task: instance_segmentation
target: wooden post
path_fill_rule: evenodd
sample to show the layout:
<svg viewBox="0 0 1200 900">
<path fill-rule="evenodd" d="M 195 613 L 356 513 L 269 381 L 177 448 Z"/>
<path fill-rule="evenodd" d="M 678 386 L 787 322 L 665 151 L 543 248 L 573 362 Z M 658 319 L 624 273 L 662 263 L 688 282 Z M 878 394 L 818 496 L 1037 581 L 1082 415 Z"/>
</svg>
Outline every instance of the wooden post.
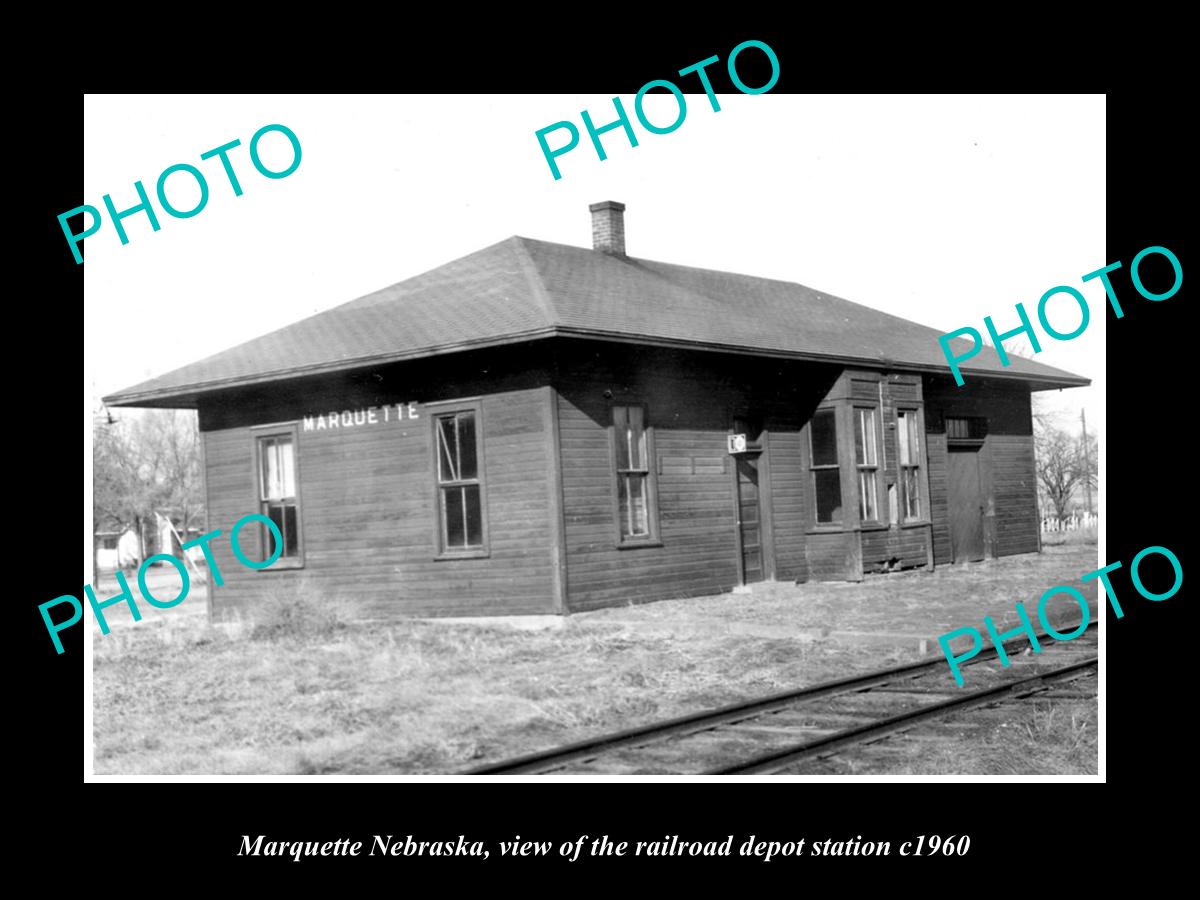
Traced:
<svg viewBox="0 0 1200 900">
<path fill-rule="evenodd" d="M 849 375 L 844 371 L 840 380 L 835 410 L 837 449 L 842 498 L 843 531 L 846 581 L 861 582 L 864 577 L 859 503 L 858 472 L 855 454 L 854 408 Z"/>
<path fill-rule="evenodd" d="M 565 616 L 569 611 L 564 491 L 563 486 L 560 425 L 558 415 L 558 393 L 555 385 L 547 385 L 544 389 L 542 413 L 547 443 L 547 454 L 550 461 L 549 507 L 552 536 L 551 548 L 553 569 L 551 589 L 551 596 L 555 612 Z M 648 465 L 656 465 L 658 460 L 649 460 Z"/>
<path fill-rule="evenodd" d="M 1085 410 L 1081 408 L 1082 442 L 1084 458 L 1085 478 L 1086 509 L 1089 516 L 1092 512 L 1090 463 L 1086 423 Z"/>
</svg>

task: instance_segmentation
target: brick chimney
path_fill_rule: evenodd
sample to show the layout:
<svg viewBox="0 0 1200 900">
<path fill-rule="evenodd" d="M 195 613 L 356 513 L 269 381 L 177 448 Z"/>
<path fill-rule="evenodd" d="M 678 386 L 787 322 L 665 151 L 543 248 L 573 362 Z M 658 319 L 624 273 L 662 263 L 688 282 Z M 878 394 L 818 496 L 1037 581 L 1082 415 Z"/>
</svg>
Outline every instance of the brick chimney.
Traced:
<svg viewBox="0 0 1200 900">
<path fill-rule="evenodd" d="M 625 236 L 623 215 L 625 208 L 625 204 L 615 201 L 603 201 L 589 206 L 592 217 L 593 248 L 620 257 L 625 257 Z"/>
</svg>

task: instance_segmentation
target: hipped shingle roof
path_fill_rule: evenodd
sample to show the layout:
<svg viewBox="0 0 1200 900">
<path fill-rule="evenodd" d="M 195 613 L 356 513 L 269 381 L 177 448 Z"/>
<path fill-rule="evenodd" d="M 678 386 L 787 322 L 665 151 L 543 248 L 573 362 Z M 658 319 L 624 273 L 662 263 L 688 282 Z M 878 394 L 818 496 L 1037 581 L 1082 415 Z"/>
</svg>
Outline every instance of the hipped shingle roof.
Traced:
<svg viewBox="0 0 1200 900">
<path fill-rule="evenodd" d="M 603 252 L 514 236 L 437 268 L 104 398 L 110 406 L 193 406 L 200 395 L 222 389 L 552 336 L 575 336 L 922 371 L 950 372 L 937 340 L 940 331 L 794 283 L 612 255 Z M 1024 358 L 1013 357 L 1005 368 L 992 347 L 987 346 L 961 368 L 964 376 L 989 375 L 1025 380 L 1040 388 L 1086 385 L 1089 380 Z M 969 342 L 957 340 L 959 354 Z"/>
</svg>

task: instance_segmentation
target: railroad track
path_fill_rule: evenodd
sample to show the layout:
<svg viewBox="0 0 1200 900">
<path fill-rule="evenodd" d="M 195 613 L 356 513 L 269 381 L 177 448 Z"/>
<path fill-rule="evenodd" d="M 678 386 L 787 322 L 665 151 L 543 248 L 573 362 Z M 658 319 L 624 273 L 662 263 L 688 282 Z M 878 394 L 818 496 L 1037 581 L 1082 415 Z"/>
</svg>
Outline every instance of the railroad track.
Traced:
<svg viewBox="0 0 1200 900">
<path fill-rule="evenodd" d="M 803 771 L 804 765 L 887 739 L 891 736 L 960 713 L 1037 696 L 1049 699 L 1079 699 L 1095 697 L 1097 631 L 1094 618 L 1085 633 L 1071 642 L 1057 642 L 1045 634 L 1038 636 L 1044 652 L 1036 656 L 1020 652 L 1021 639 L 1004 644 L 1012 666 L 1000 667 L 995 648 L 988 648 L 963 666 L 969 688 L 956 688 L 943 657 L 901 665 L 654 723 L 468 769 L 461 774 L 760 774 Z"/>
</svg>

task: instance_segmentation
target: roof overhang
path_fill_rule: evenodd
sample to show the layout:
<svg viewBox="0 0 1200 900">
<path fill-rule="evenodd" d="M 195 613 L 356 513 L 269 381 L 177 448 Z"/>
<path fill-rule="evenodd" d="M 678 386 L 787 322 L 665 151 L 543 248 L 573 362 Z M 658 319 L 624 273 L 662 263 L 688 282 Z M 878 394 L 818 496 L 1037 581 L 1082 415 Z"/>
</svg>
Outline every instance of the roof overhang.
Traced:
<svg viewBox="0 0 1200 900">
<path fill-rule="evenodd" d="M 114 393 L 101 398 L 106 405 L 119 407 L 197 408 L 200 397 L 228 390 L 274 384 L 297 378 L 344 372 L 480 349 L 499 347 L 556 337 L 594 340 L 668 348 L 782 359 L 914 373 L 950 375 L 949 367 L 882 359 L 755 348 L 712 342 L 701 342 L 657 336 L 558 326 L 499 337 L 333 361 L 323 364 L 298 366 L 250 376 L 240 376 L 143 391 L 133 389 Z M 1091 385 L 1091 379 L 1053 370 L 1043 373 L 1032 373 L 961 366 L 965 382 L 974 377 L 1027 383 L 1033 392 Z"/>
</svg>

